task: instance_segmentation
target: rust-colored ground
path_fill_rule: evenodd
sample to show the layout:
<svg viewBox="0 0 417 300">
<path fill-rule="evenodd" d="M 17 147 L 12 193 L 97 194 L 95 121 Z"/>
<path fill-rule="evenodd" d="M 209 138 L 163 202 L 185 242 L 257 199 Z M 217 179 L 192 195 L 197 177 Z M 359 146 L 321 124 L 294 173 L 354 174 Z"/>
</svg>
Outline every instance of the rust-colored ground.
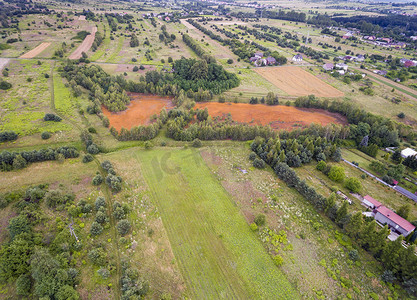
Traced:
<svg viewBox="0 0 417 300">
<path fill-rule="evenodd" d="M 197 103 L 195 108 L 203 109 L 207 108 L 210 116 L 215 117 L 225 117 L 230 113 L 233 120 L 242 123 L 246 123 L 254 125 L 269 125 L 275 129 L 284 129 L 288 130 L 300 127 L 304 127 L 314 123 L 325 125 L 332 123 L 347 124 L 347 120 L 342 116 L 338 114 L 328 112 L 324 110 L 316 109 L 302 109 L 286 106 L 270 106 L 259 104 L 255 105 L 243 103 L 225 103 L 208 102 L 204 103 Z"/>
<path fill-rule="evenodd" d="M 274 67 L 254 68 L 255 71 L 283 91 L 292 96 L 301 96 L 314 95 L 318 97 L 340 97 L 344 95 L 342 92 L 333 87 L 299 67 L 283 66 L 285 67 Z"/>
<path fill-rule="evenodd" d="M 173 107 L 173 105 L 170 98 L 166 97 L 151 95 L 133 94 L 129 94 L 132 100 L 128 106 L 128 109 L 124 111 L 116 113 L 109 112 L 103 105 L 102 110 L 104 115 L 108 117 L 110 122 L 110 126 L 113 126 L 118 131 L 122 128 L 130 129 L 136 126 L 149 124 L 151 116 L 155 114 L 159 114 L 162 109 L 165 108 L 169 109 Z"/>
<path fill-rule="evenodd" d="M 38 55 L 46 49 L 52 43 L 48 42 L 44 42 L 42 43 L 33 49 L 29 51 L 21 56 L 19 57 L 23 59 L 28 59 L 36 57 Z"/>
<path fill-rule="evenodd" d="M 91 30 L 91 34 L 87 35 L 83 41 L 79 46 L 69 57 L 69 59 L 77 59 L 81 58 L 83 52 L 87 53 L 87 52 L 91 47 L 94 41 L 96 32 L 97 32 L 97 28 L 95 25 Z"/>
</svg>

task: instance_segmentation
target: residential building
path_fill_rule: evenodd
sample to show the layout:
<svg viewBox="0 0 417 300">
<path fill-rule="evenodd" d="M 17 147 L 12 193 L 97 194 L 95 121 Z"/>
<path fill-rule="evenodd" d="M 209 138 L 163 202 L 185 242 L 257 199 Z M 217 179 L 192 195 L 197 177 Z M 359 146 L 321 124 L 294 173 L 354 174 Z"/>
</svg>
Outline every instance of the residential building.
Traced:
<svg viewBox="0 0 417 300">
<path fill-rule="evenodd" d="M 334 68 L 334 64 L 332 63 L 327 63 L 323 65 L 323 69 L 327 71 L 333 70 Z"/>
<path fill-rule="evenodd" d="M 404 158 L 408 158 L 406 157 L 417 155 L 417 152 L 414 150 L 410 148 L 407 148 L 401 151 L 401 156 Z"/>
<path fill-rule="evenodd" d="M 401 234 L 406 237 L 407 236 L 414 231 L 415 227 L 415 226 L 403 218 L 384 206 L 381 206 L 377 208 L 375 215 L 375 220 L 384 225 L 386 224 L 392 230 L 390 231 L 395 231 Z"/>
<path fill-rule="evenodd" d="M 364 196 L 364 197 L 362 201 L 362 204 L 373 210 L 382 205 L 382 203 L 381 203 L 370 196 L 368 195 Z"/>
<path fill-rule="evenodd" d="M 292 61 L 299 62 L 303 61 L 303 56 L 300 54 L 295 55 L 292 59 Z"/>
</svg>

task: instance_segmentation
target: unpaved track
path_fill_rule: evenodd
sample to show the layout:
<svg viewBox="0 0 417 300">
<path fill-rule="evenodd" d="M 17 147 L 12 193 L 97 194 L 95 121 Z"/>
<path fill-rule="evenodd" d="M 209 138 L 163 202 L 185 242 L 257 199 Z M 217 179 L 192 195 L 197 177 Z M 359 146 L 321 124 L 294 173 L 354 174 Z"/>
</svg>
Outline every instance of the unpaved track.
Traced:
<svg viewBox="0 0 417 300">
<path fill-rule="evenodd" d="M 9 58 L 0 58 L 0 70 L 1 72 L 6 65 L 7 65 L 10 60 Z"/>
<path fill-rule="evenodd" d="M 82 54 L 82 52 L 85 52 L 86 53 L 91 47 L 93 43 L 95 38 L 95 33 L 97 32 L 97 28 L 98 27 L 94 26 L 91 31 L 91 34 L 85 37 L 85 38 L 78 48 L 69 56 L 69 59 L 77 59 L 81 58 Z"/>
<path fill-rule="evenodd" d="M 253 69 L 260 75 L 283 91 L 292 96 L 301 96 L 314 95 L 320 97 L 341 97 L 345 94 L 299 67 L 284 66 L 282 67 L 263 67 Z"/>
<path fill-rule="evenodd" d="M 44 42 L 42 43 L 33 49 L 19 57 L 19 58 L 26 59 L 30 59 L 35 57 L 45 50 L 45 49 L 49 47 L 51 43 L 49 42 Z"/>
</svg>

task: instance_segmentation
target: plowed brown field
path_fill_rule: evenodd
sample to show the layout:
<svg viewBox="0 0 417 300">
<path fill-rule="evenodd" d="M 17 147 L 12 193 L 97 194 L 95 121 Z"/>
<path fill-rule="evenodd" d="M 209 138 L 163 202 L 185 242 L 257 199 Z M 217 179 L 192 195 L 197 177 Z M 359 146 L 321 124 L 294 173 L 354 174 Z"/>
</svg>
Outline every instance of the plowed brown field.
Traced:
<svg viewBox="0 0 417 300">
<path fill-rule="evenodd" d="M 23 59 L 28 59 L 36 57 L 38 55 L 46 49 L 52 43 L 48 42 L 44 42 L 42 43 L 33 49 L 29 51 L 21 56 L 19 57 Z"/>
<path fill-rule="evenodd" d="M 97 28 L 98 27 L 94 26 L 91 31 L 91 34 L 87 35 L 83 41 L 78 47 L 69 57 L 69 59 L 77 59 L 81 58 L 82 54 L 82 52 L 85 52 L 86 53 L 91 47 L 94 41 L 96 32 L 97 32 Z"/>
<path fill-rule="evenodd" d="M 314 123 L 325 125 L 332 123 L 347 124 L 347 120 L 342 116 L 338 114 L 328 112 L 324 110 L 316 109 L 302 109 L 286 106 L 269 106 L 260 104 L 256 105 L 241 103 L 225 103 L 207 102 L 205 103 L 197 103 L 195 108 L 203 109 L 207 108 L 210 116 L 215 117 L 217 116 L 224 117 L 230 113 L 233 120 L 242 123 L 246 123 L 254 125 L 269 125 L 275 129 L 284 129 L 289 130 L 298 127 L 304 127 Z"/>
<path fill-rule="evenodd" d="M 340 97 L 345 95 L 340 91 L 304 70 L 298 67 L 284 66 L 286 67 L 274 67 L 254 68 L 255 71 L 283 91 L 292 96 L 301 96 L 314 95 L 318 97 Z"/>
<path fill-rule="evenodd" d="M 110 122 L 110 126 L 113 126 L 118 131 L 122 128 L 130 129 L 133 127 L 140 125 L 147 125 L 150 121 L 150 117 L 155 114 L 159 114 L 164 107 L 168 109 L 172 108 L 173 106 L 170 98 L 158 96 L 150 95 L 132 94 L 130 96 L 132 100 L 128 106 L 127 110 L 121 112 L 115 113 L 108 111 L 103 105 L 102 110 L 104 115 L 108 117 Z"/>
</svg>

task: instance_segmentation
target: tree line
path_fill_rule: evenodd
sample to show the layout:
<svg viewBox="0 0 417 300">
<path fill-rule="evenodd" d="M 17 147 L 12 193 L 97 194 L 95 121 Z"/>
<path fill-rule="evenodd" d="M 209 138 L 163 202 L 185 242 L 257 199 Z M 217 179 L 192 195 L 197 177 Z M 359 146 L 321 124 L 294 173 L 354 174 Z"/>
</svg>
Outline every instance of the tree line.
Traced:
<svg viewBox="0 0 417 300">
<path fill-rule="evenodd" d="M 257 137 L 251 145 L 251 149 L 261 158 L 272 167 L 278 177 L 287 183 L 287 185 L 294 188 L 309 202 L 320 212 L 325 213 L 328 217 L 345 230 L 346 233 L 353 239 L 364 249 L 369 252 L 384 265 L 385 271 L 382 277 L 383 280 L 391 283 L 396 280 L 400 281 L 408 292 L 415 295 L 416 291 L 415 287 L 417 283 L 417 257 L 414 252 L 416 250 L 414 244 L 405 249 L 401 243 L 403 239 L 401 235 L 395 242 L 386 241 L 390 231 L 386 226 L 380 230 L 375 220 L 365 220 L 361 212 L 350 214 L 347 208 L 347 203 L 345 200 L 341 206 L 336 203 L 336 196 L 333 192 L 327 199 L 319 194 L 315 189 L 299 178 L 295 171 L 289 167 L 286 163 L 276 159 L 270 160 L 265 150 L 276 148 L 277 140 L 273 139 L 265 139 Z"/>
</svg>

